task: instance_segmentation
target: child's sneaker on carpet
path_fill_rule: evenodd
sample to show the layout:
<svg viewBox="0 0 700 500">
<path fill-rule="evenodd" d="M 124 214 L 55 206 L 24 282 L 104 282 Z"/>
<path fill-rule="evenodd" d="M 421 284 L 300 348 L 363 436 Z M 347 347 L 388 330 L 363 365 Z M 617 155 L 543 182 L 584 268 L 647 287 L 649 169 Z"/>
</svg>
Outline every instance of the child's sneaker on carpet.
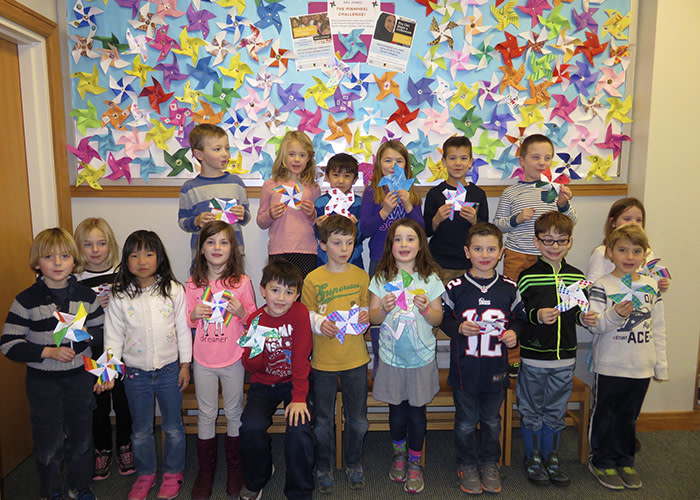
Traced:
<svg viewBox="0 0 700 500">
<path fill-rule="evenodd" d="M 421 467 L 420 461 L 411 461 L 408 466 L 407 470 L 406 479 L 404 485 L 404 490 L 409 493 L 420 493 L 424 488 L 424 482 L 422 466 Z"/>
<path fill-rule="evenodd" d="M 625 487 L 631 489 L 637 489 L 642 487 L 642 481 L 640 476 L 634 468 L 630 467 L 624 467 L 616 469 Z"/>
<path fill-rule="evenodd" d="M 118 453 L 117 459 L 119 466 L 119 475 L 130 475 L 136 472 L 135 471 L 133 453 L 131 443 L 121 446 Z"/>
<path fill-rule="evenodd" d="M 183 472 L 178 473 L 164 473 L 161 486 L 159 490 L 157 498 L 160 500 L 170 500 L 175 498 L 178 496 L 183 480 Z"/>
<path fill-rule="evenodd" d="M 106 479 L 109 477 L 112 463 L 111 450 L 95 450 L 95 463 L 93 476 L 93 480 L 98 481 Z"/>
<path fill-rule="evenodd" d="M 482 467 L 480 472 L 481 484 L 483 490 L 489 493 L 497 493 L 501 491 L 501 484 L 500 473 L 498 467 L 494 462 L 489 464 L 486 464 Z"/>
<path fill-rule="evenodd" d="M 363 469 L 361 465 L 357 465 L 353 466 L 348 466 L 345 471 L 348 479 L 350 488 L 353 489 L 363 489 L 365 485 L 365 481 L 364 476 Z"/>
<path fill-rule="evenodd" d="M 459 465 L 458 476 L 460 480 L 460 489 L 466 493 L 475 495 L 482 493 L 482 485 L 478 470 L 475 465 Z"/>
<path fill-rule="evenodd" d="M 138 476 L 131 489 L 128 496 L 128 500 L 145 500 L 147 497 L 150 490 L 153 486 L 155 482 L 156 478 L 155 473 L 150 475 L 144 475 Z"/>
<path fill-rule="evenodd" d="M 72 500 L 96 500 L 96 497 L 89 487 L 74 489 L 69 489 L 67 493 L 68 497 Z"/>
<path fill-rule="evenodd" d="M 392 481 L 397 482 L 404 482 L 406 479 L 406 470 L 408 459 L 407 453 L 403 452 L 400 452 L 393 455 L 391 468 L 389 472 L 389 476 Z"/>
<path fill-rule="evenodd" d="M 329 470 L 317 470 L 316 476 L 318 487 L 319 492 L 323 494 L 331 493 L 334 488 L 334 479 L 333 472 Z"/>
<path fill-rule="evenodd" d="M 614 468 L 602 469 L 596 468 L 590 461 L 588 465 L 589 470 L 603 486 L 610 489 L 617 490 L 623 490 L 625 486 L 619 474 Z"/>
</svg>

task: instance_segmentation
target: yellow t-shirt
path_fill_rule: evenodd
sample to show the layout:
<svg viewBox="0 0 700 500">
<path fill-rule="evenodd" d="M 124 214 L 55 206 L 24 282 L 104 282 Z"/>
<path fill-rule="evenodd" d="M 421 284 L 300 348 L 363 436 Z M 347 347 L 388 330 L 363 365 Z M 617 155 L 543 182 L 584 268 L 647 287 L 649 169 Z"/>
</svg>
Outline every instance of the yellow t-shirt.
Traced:
<svg viewBox="0 0 700 500">
<path fill-rule="evenodd" d="M 365 309 L 369 303 L 369 277 L 365 271 L 353 265 L 349 265 L 348 270 L 342 273 L 333 273 L 327 270 L 325 266 L 316 269 L 305 278 L 302 293 L 302 302 L 309 310 L 325 317 L 335 311 L 348 311 L 354 304 Z M 346 335 L 342 344 L 337 338 L 313 334 L 313 351 L 311 365 L 314 369 L 325 371 L 342 371 L 356 368 L 369 362 L 369 357 L 363 335 Z"/>
</svg>

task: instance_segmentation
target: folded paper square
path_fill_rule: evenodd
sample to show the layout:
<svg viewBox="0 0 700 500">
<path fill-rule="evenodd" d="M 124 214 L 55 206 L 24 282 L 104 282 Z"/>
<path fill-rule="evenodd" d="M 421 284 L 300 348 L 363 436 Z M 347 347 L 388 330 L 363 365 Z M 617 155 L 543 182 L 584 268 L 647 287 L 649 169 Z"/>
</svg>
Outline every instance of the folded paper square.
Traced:
<svg viewBox="0 0 700 500">
<path fill-rule="evenodd" d="M 92 339 L 91 335 L 83 329 L 84 324 L 87 317 L 87 311 L 81 301 L 77 313 L 74 315 L 57 311 L 52 314 L 59 321 L 53 333 L 53 337 L 57 347 L 66 339 L 72 342 L 79 342 Z"/>
<path fill-rule="evenodd" d="M 251 348 L 250 359 L 262 353 L 266 339 L 279 339 L 280 335 L 277 329 L 275 328 L 264 327 L 259 325 L 259 320 L 260 316 L 256 316 L 252 321 L 247 333 L 238 340 L 239 346 Z"/>
<path fill-rule="evenodd" d="M 361 323 L 359 320 L 360 307 L 354 304 L 349 311 L 335 311 L 328 315 L 327 319 L 334 322 L 340 331 L 336 335 L 336 337 L 342 345 L 346 335 L 360 335 L 369 327 L 369 323 Z"/>
<path fill-rule="evenodd" d="M 613 303 L 618 304 L 625 301 L 632 301 L 635 309 L 640 309 L 644 302 L 645 296 L 649 294 L 656 297 L 658 293 L 650 284 L 642 285 L 638 282 L 634 284 L 631 274 L 625 274 L 621 280 L 621 293 L 609 294 L 608 297 Z"/>
<path fill-rule="evenodd" d="M 346 217 L 350 217 L 350 209 L 355 201 L 355 196 L 351 188 L 347 194 L 336 188 L 332 188 L 328 192 L 331 198 L 325 208 L 324 213 L 327 215 L 335 213 Z"/>
<path fill-rule="evenodd" d="M 125 366 L 119 359 L 113 356 L 111 349 L 107 349 L 96 361 L 83 355 L 83 360 L 85 368 L 87 371 L 97 376 L 97 382 L 99 385 L 103 385 L 108 382 L 115 380 L 120 376 L 124 377 L 125 371 Z"/>
<path fill-rule="evenodd" d="M 578 306 L 584 314 L 589 311 L 589 302 L 584 292 L 584 290 L 592 284 L 592 281 L 584 280 L 580 280 L 568 286 L 560 279 L 557 284 L 557 291 L 561 302 L 555 306 L 555 309 L 561 312 L 565 312 L 577 306 Z"/>
<path fill-rule="evenodd" d="M 303 187 L 298 181 L 295 185 L 291 186 L 279 185 L 271 191 L 282 194 L 281 195 L 280 203 L 285 203 L 288 207 L 298 210 L 301 208 L 301 204 L 303 193 Z"/>
<path fill-rule="evenodd" d="M 238 201 L 234 199 L 229 200 L 217 198 L 212 198 L 209 204 L 209 211 L 215 216 L 216 220 L 220 220 L 228 223 L 229 224 L 234 224 L 238 221 L 238 217 L 230 210 L 234 207 L 238 205 Z"/>
<path fill-rule="evenodd" d="M 466 206 L 471 207 L 476 207 L 478 204 L 474 202 L 469 202 L 465 201 L 466 193 L 466 188 L 459 183 L 458 182 L 456 190 L 446 189 L 442 192 L 445 198 L 445 204 L 449 204 L 451 208 L 449 219 L 453 220 L 456 213 L 460 211 L 462 207 Z"/>
</svg>

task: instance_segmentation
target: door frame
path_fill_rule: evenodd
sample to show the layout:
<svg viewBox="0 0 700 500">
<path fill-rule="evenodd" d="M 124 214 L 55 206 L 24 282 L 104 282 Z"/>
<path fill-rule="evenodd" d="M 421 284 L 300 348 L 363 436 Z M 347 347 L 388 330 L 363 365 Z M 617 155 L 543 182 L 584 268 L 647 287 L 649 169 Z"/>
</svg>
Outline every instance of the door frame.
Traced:
<svg viewBox="0 0 700 500">
<path fill-rule="evenodd" d="M 28 177 L 29 182 L 32 229 L 34 235 L 46 227 L 61 226 L 72 233 L 72 219 L 69 187 L 70 183 L 66 147 L 65 116 L 63 98 L 60 43 L 58 25 L 14 0 L 0 0 L 0 37 L 17 44 L 20 69 L 20 78 Z M 10 164 L 2 168 L 13 168 Z"/>
</svg>

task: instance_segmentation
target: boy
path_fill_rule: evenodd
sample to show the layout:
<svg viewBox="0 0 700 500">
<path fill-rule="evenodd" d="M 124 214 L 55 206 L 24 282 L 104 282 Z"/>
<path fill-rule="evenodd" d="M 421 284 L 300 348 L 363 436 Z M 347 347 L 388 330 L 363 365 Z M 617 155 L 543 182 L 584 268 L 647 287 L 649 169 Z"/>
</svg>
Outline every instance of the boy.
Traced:
<svg viewBox="0 0 700 500">
<path fill-rule="evenodd" d="M 236 200 L 238 204 L 230 210 L 239 220 L 233 225 L 241 254 L 245 255 L 242 227 L 250 221 L 250 214 L 246 188 L 239 176 L 224 171 L 230 158 L 228 137 L 225 131 L 219 127 L 211 124 L 201 124 L 194 127 L 189 134 L 189 141 L 193 156 L 200 162 L 201 171 L 198 176 L 185 182 L 180 190 L 179 201 L 178 224 L 183 231 L 192 233 L 191 240 L 192 257 L 195 257 L 197 239 L 199 231 L 204 224 L 216 219 L 216 215 L 209 211 L 210 202 L 214 197 L 228 201 Z"/>
<path fill-rule="evenodd" d="M 644 263 L 649 244 L 643 229 L 633 225 L 624 225 L 615 230 L 606 241 L 606 256 L 615 266 L 614 271 L 595 282 L 590 291 L 590 308 L 598 317 L 597 325 L 590 329 L 593 334 L 593 370 L 596 375 L 594 387 L 594 408 L 590 431 L 591 448 L 589 469 L 603 486 L 611 489 L 638 488 L 642 486 L 641 478 L 634 468 L 636 422 L 651 379 L 668 380 L 668 373 L 663 303 L 655 280 L 636 271 Z M 611 299 L 628 287 L 634 289 L 637 300 L 624 300 L 616 304 Z M 631 277 L 631 284 L 625 285 L 621 280 L 626 276 Z"/>
<path fill-rule="evenodd" d="M 344 153 L 339 153 L 330 158 L 325 170 L 325 178 L 331 187 L 339 190 L 346 195 L 351 192 L 353 186 L 357 179 L 359 166 L 357 160 L 351 155 Z M 354 244 L 354 250 L 350 259 L 351 264 L 363 269 L 362 248 L 362 238 L 359 232 L 359 219 L 361 207 L 361 196 L 354 196 L 354 201 L 348 210 L 350 219 L 357 228 L 357 235 Z M 315 204 L 317 213 L 316 226 L 317 237 L 320 233 L 320 229 L 329 216 L 325 214 L 326 207 L 331 199 L 331 195 L 327 193 L 316 199 Z M 319 242 L 318 259 L 318 267 L 324 265 L 328 259 L 322 246 Z"/>
<path fill-rule="evenodd" d="M 284 490 L 286 498 L 296 500 L 311 500 L 314 485 L 313 480 L 314 446 L 306 400 L 309 386 L 308 379 L 310 368 L 309 359 L 312 343 L 308 309 L 297 301 L 304 280 L 297 267 L 283 259 L 270 262 L 263 270 L 259 292 L 267 303 L 249 317 L 258 321 L 257 326 L 277 329 L 279 338 L 270 338 L 265 341 L 262 353 L 252 356 L 250 348 L 245 348 L 242 359 L 243 366 L 250 374 L 250 386 L 241 419 L 240 438 L 240 448 L 245 484 L 239 495 L 240 500 L 257 500 L 261 498 L 263 488 L 272 475 L 272 460 L 270 438 L 267 432 L 278 405 L 284 403 L 287 422 L 285 441 L 286 477 Z"/>
<path fill-rule="evenodd" d="M 92 390 L 101 391 L 94 378 L 84 367 L 82 355 L 91 356 L 90 341 L 75 342 L 65 338 L 57 346 L 54 331 L 59 321 L 52 314 L 58 312 L 75 315 L 83 304 L 87 315 L 83 328 L 91 333 L 94 343 L 102 344 L 104 318 L 102 309 L 94 292 L 89 288 L 79 284 L 72 273 L 80 270 L 79 252 L 71 234 L 60 228 L 51 228 L 40 232 L 31 244 L 29 260 L 30 268 L 38 273 L 35 284 L 17 295 L 9 311 L 0 340 L 0 349 L 10 360 L 27 363 L 25 384 L 29 403 L 33 442 L 33 454 L 37 464 L 42 498 L 61 500 L 66 492 L 70 499 L 94 500 L 95 496 L 89 488 L 93 472 L 92 417 L 96 405 Z M 60 471 L 65 465 L 66 471 L 65 480 Z"/>
<path fill-rule="evenodd" d="M 465 179 L 473 164 L 471 141 L 465 136 L 448 138 L 443 145 L 443 160 L 448 176 L 447 180 L 430 189 L 425 199 L 424 215 L 426 235 L 430 237 L 429 246 L 431 253 L 443 270 L 443 284 L 457 277 L 462 276 L 471 265 L 460 245 L 455 245 L 455 241 L 464 241 L 470 228 L 478 222 L 487 222 L 489 217 L 487 199 L 484 191 L 473 183 L 469 183 Z M 474 202 L 477 206 L 463 206 L 454 216 L 453 220 L 449 219 L 452 206 L 446 203 L 445 190 L 456 192 L 459 183 L 466 188 L 465 202 Z"/>
<path fill-rule="evenodd" d="M 560 467 L 558 459 L 561 432 L 566 426 L 564 419 L 568 400 L 572 389 L 577 345 L 575 325 L 595 326 L 596 316 L 591 310 L 584 314 L 578 306 L 561 313 L 555 308 L 561 301 L 556 287 L 560 279 L 567 286 L 586 278 L 581 271 L 566 263 L 564 257 L 572 245 L 573 220 L 557 210 L 539 216 L 534 224 L 535 237 L 532 242 L 541 255 L 536 263 L 521 273 L 518 286 L 524 304 L 527 321 L 520 337 L 522 363 L 517 385 L 517 398 L 525 447 L 525 465 L 528 479 L 539 484 L 550 482 L 564 487 L 570 483 L 570 478 Z"/>
<path fill-rule="evenodd" d="M 467 494 L 498 493 L 501 489 L 500 473 L 497 464 L 501 456 L 500 437 L 500 409 L 509 383 L 507 357 L 507 351 L 501 346 L 512 347 L 517 343 L 516 330 L 520 332 L 520 321 L 514 317 L 524 315 L 516 284 L 496 273 L 495 268 L 503 253 L 502 232 L 491 223 L 480 222 L 469 228 L 463 253 L 471 262 L 470 270 L 447 284 L 447 289 L 443 296 L 444 317 L 441 327 L 451 338 L 449 383 L 452 387 L 456 411 L 455 418 L 455 441 L 460 487 Z M 477 322 L 495 320 L 503 322 L 495 328 Z"/>
<path fill-rule="evenodd" d="M 341 382 L 348 437 L 345 452 L 346 473 L 351 489 L 361 489 L 365 485 L 362 464 L 364 438 L 368 428 L 367 411 L 367 366 L 369 359 L 364 337 L 361 332 L 345 335 L 342 342 L 336 338 L 340 328 L 326 317 L 335 311 L 348 311 L 354 306 L 361 308 L 356 321 L 360 323 L 370 323 L 367 309 L 369 302 L 369 276 L 361 269 L 347 262 L 353 252 L 358 228 L 349 218 L 332 213 L 319 228 L 320 245 L 328 257 L 327 263 L 310 273 L 306 278 L 301 302 L 309 308 L 313 335 L 313 354 L 311 363 L 314 383 L 313 399 L 315 410 L 314 433 L 317 439 L 316 450 L 317 479 L 321 493 L 330 493 L 334 486 L 332 459 L 334 449 L 334 411 L 339 377 Z"/>
<path fill-rule="evenodd" d="M 562 185 L 559 195 L 554 201 L 548 203 L 542 200 L 543 190 L 534 185 L 540 179 L 542 174 L 550 168 L 554 154 L 554 148 L 550 139 L 540 134 L 534 134 L 526 137 L 520 148 L 519 162 L 523 170 L 523 180 L 505 189 L 501 195 L 493 223 L 504 233 L 507 233 L 503 271 L 503 275 L 517 282 L 522 271 L 536 263 L 540 253 L 533 243 L 534 230 L 534 221 L 545 212 L 556 210 L 568 216 L 575 225 L 578 218 L 571 202 L 572 192 L 566 185 Z M 520 352 L 517 348 L 509 352 L 510 375 L 515 377 L 518 373 Z"/>
</svg>

